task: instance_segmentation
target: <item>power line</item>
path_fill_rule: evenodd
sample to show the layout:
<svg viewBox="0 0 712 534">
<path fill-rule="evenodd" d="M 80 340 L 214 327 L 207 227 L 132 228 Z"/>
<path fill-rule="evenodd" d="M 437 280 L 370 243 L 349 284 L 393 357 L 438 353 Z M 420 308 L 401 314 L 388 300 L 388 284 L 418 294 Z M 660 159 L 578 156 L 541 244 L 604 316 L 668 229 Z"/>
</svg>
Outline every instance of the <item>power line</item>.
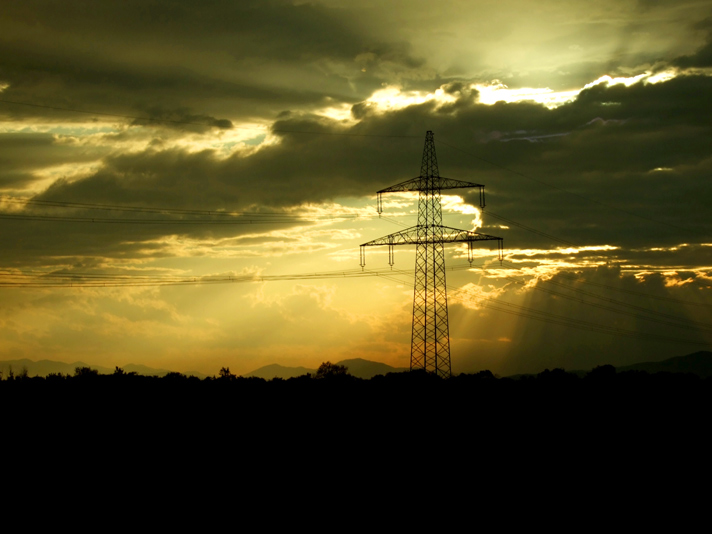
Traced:
<svg viewBox="0 0 712 534">
<path fill-rule="evenodd" d="M 705 330 L 712 330 L 712 325 L 696 321 L 689 321 L 681 322 L 677 316 L 652 310 L 618 300 L 559 284 L 569 290 L 613 304 L 617 307 L 588 301 L 582 298 L 570 295 L 542 287 L 538 282 L 549 282 L 538 279 L 533 288 L 549 294 L 608 311 L 659 323 L 668 326 L 691 329 L 695 330 L 701 328 Z M 639 333 L 618 328 L 574 319 L 508 303 L 495 302 L 492 298 L 487 298 L 487 307 L 500 311 L 525 317 L 548 321 L 557 324 L 619 335 L 641 337 Z M 503 220 L 544 236 L 573 246 L 577 246 L 573 243 L 562 240 L 503 217 L 497 217 Z M 693 344 L 707 344 L 707 343 L 682 340 L 658 336 L 660 339 Z M 509 277 L 505 278 L 522 286 L 525 282 Z M 644 313 L 642 314 L 620 309 L 626 307 Z M 458 293 L 462 288 L 449 289 Z M 396 221 L 388 221 L 398 224 Z"/>
<path fill-rule="evenodd" d="M 575 247 L 579 246 L 569 241 L 535 229 L 526 225 L 517 222 L 513 220 L 494 213 L 488 210 L 487 215 L 503 221 L 509 224 L 546 238 L 553 241 Z"/>
<path fill-rule="evenodd" d="M 687 305 L 711 308 L 712 304 L 700 302 L 695 302 L 656 295 L 644 292 L 627 289 L 590 281 L 580 278 L 577 276 L 568 276 L 564 273 L 559 273 L 560 276 L 577 282 L 598 287 L 600 287 L 624 293 L 656 300 L 683 304 Z M 547 283 L 554 283 L 550 280 L 546 280 Z"/>
<path fill-rule="evenodd" d="M 223 216 L 273 216 L 303 218 L 305 215 L 294 215 L 287 212 L 265 212 L 243 211 L 203 210 L 195 209 L 185 209 L 161 207 L 150 207 L 126 205 L 119 205 L 60 201 L 13 197 L 5 195 L 0 195 L 0 202 L 4 202 L 16 204 L 29 204 L 49 207 L 91 209 L 111 211 L 119 211 L 153 213 L 185 214 L 194 215 Z M 349 214 L 343 216 L 360 217 L 356 214 Z"/>
<path fill-rule="evenodd" d="M 712 304 L 696 302 L 654 295 L 648 293 L 624 289 L 612 286 L 588 281 L 579 277 L 567 276 L 563 272 L 558 275 L 567 279 L 584 284 L 602 287 L 612 290 L 657 300 L 677 303 L 681 304 L 711 308 Z M 545 284 L 550 284 L 559 286 L 567 289 L 576 292 L 615 303 L 615 304 L 644 310 L 650 313 L 663 313 L 661 312 L 655 312 L 642 307 L 616 300 L 603 297 L 587 291 L 554 281 L 553 279 L 545 280 L 539 279 Z M 667 314 L 663 314 L 672 317 L 677 317 Z M 513 266 L 515 265 L 505 261 Z"/>
<path fill-rule="evenodd" d="M 78 217 L 67 217 L 7 215 L 0 215 L 0 218 L 9 219 L 44 220 L 78 222 L 138 224 L 264 224 L 266 221 L 259 221 L 254 218 L 269 215 L 281 218 L 269 220 L 273 223 L 293 222 L 294 218 L 284 214 L 261 214 L 249 213 L 252 219 L 238 221 L 190 220 L 124 219 Z M 26 202 L 44 206 L 96 209 L 158 213 L 202 214 L 213 216 L 224 216 L 247 215 L 249 212 L 219 212 L 204 210 L 155 209 L 134 207 L 103 205 L 95 205 L 78 203 L 32 200 Z M 507 171 L 555 189 L 614 210 L 649 221 L 686 230 L 681 227 L 666 223 L 612 206 L 599 201 L 567 190 L 477 156 L 446 142 L 446 145 Z M 3 100 L 1 102 L 45 108 L 49 109 L 150 121 L 182 124 L 205 125 L 186 121 L 180 121 L 95 112 Z M 417 136 L 367 134 L 354 134 L 342 132 L 313 132 L 293 130 L 281 130 L 275 129 L 274 132 L 353 136 L 362 137 L 405 137 L 416 138 Z M 568 245 L 577 246 L 571 242 L 564 240 L 488 211 L 492 216 L 536 234 Z M 650 295 L 646 296 L 663 300 L 675 300 Z M 265 131 L 260 128 L 235 128 Z M 589 294 L 595 298 L 605 299 L 607 298 Z M 339 219 L 349 218 L 342 215 Z M 696 305 L 700 303 L 689 303 Z"/>
<path fill-rule="evenodd" d="M 557 284 L 576 293 L 578 293 L 616 305 L 616 307 L 598 303 L 587 301 L 585 299 L 550 289 L 537 284 L 533 288 L 559 298 L 570 300 L 578 303 L 616 313 L 646 320 L 657 322 L 664 325 L 688 329 L 701 328 L 712 331 L 712 325 L 696 321 L 689 321 L 682 322 L 678 316 L 645 308 L 640 306 L 610 298 L 597 295 L 580 289 L 567 287 L 562 284 Z M 511 277 L 507 277 L 508 280 L 520 285 L 525 285 L 526 282 Z M 643 315 L 623 309 L 628 308 L 633 309 L 648 315 Z"/>
<path fill-rule="evenodd" d="M 255 218 L 236 220 L 219 220 L 197 219 L 175 220 L 177 219 L 139 219 L 117 218 L 87 217 L 57 216 L 35 215 L 13 215 L 0 213 L 0 219 L 11 220 L 34 221 L 86 223 L 109 224 L 148 225 L 248 225 L 281 224 L 293 223 L 298 221 L 309 222 L 307 218 L 300 219 L 290 218 L 276 219 L 278 218 L 265 219 Z M 327 220 L 340 220 L 339 216 Z"/>
<path fill-rule="evenodd" d="M 209 275 L 205 276 L 143 275 L 134 275 L 99 273 L 69 272 L 51 272 L 36 270 L 18 270 L 6 269 L 0 270 L 0 277 L 15 277 L 23 279 L 42 279 L 46 278 L 65 279 L 80 282 L 85 278 L 100 278 L 106 281 L 123 281 L 132 282 L 138 279 L 141 282 L 153 281 L 158 283 L 165 282 L 187 282 L 196 283 L 210 281 L 242 282 L 321 278 L 337 278 L 360 275 L 366 271 L 366 276 L 379 274 L 388 270 L 386 269 L 365 271 L 359 268 L 352 269 L 305 273 L 293 273 L 281 275 L 257 275 L 253 274 L 241 275 L 229 275 L 213 278 Z"/>
<path fill-rule="evenodd" d="M 217 277 L 203 276 L 184 277 L 138 276 L 113 275 L 96 273 L 47 273 L 40 271 L 22 271 L 0 270 L 0 288 L 77 288 L 171 286 L 205 285 L 233 283 L 265 282 L 353 278 L 375 276 L 382 276 L 390 271 L 389 269 L 373 270 L 364 270 L 360 269 L 340 270 L 310 273 L 299 273 L 279 275 L 230 275 Z"/>
<path fill-rule="evenodd" d="M 673 343 L 709 346 L 709 342 L 677 338 L 672 338 L 655 334 L 642 333 L 634 331 L 592 323 L 585 321 L 571 319 L 566 317 L 548 313 L 513 305 L 510 303 L 503 303 L 515 309 L 508 309 L 495 303 L 488 302 L 485 307 L 498 311 L 518 316 L 558 325 L 606 334 L 650 340 L 654 340 Z"/>
<path fill-rule="evenodd" d="M 41 207 L 91 210 L 118 211 L 137 213 L 148 213 L 172 215 L 202 215 L 212 217 L 218 217 L 218 219 L 193 218 L 187 219 L 141 219 L 81 216 L 59 216 L 39 214 L 27 214 L 0 212 L 0 219 L 8 219 L 42 221 L 52 221 L 127 224 L 214 224 L 222 225 L 229 224 L 276 224 L 297 222 L 354 220 L 361 219 L 371 219 L 376 217 L 361 214 L 347 213 L 332 215 L 301 213 L 292 214 L 287 212 L 248 212 L 180 209 L 164 208 L 150 208 L 134 206 L 125 206 L 37 200 L 29 199 L 25 200 L 0 196 L 0 200 L 8 203 L 37 205 Z M 220 220 L 219 217 L 241 217 L 241 220 Z"/>
<path fill-rule="evenodd" d="M 694 306 L 710 308 L 711 304 L 690 301 L 655 295 L 649 293 L 636 291 L 593 282 L 574 276 L 569 276 L 565 273 L 559 272 L 562 277 L 585 284 L 620 292 L 644 297 L 655 300 Z M 595 298 L 610 302 L 619 306 L 634 308 L 650 314 L 663 316 L 673 319 L 678 318 L 672 315 L 654 311 L 618 300 L 570 287 L 551 280 L 544 280 L 540 278 L 532 288 L 550 293 L 553 291 L 540 287 L 541 283 L 558 285 L 570 290 Z M 580 246 L 570 241 L 565 240 L 502 216 L 496 214 L 488 210 L 487 214 L 508 223 L 551 240 L 574 247 Z M 401 223 L 384 216 L 384 220 L 400 226 L 406 226 Z M 694 321 L 690 321 L 704 328 L 710 328 L 707 324 Z M 519 266 L 505 260 L 504 263 L 509 265 L 518 270 Z M 611 311 L 624 313 L 618 309 L 607 307 Z M 525 283 L 512 278 L 506 277 L 516 283 Z M 557 293 L 553 292 L 565 298 L 576 298 Z M 590 304 L 586 302 L 581 300 L 582 304 Z M 602 306 L 591 304 L 598 307 Z"/>
<path fill-rule="evenodd" d="M 556 275 L 582 284 L 589 285 L 632 295 L 660 301 L 668 302 L 700 307 L 712 308 L 712 304 L 701 302 L 696 302 L 651 294 L 646 292 L 633 290 L 590 281 L 575 275 L 569 275 L 565 272 L 559 270 Z M 536 230 L 532 228 L 507 218 L 496 215 L 489 211 L 486 213 L 511 224 L 556 241 L 578 248 L 579 245 Z M 546 280 L 539 278 L 536 283 L 552 284 L 559 285 L 573 291 L 579 291 L 578 290 L 552 280 Z M 406 227 L 407 225 L 384 216 L 379 218 L 381 218 L 396 225 Z M 450 267 L 447 270 L 453 270 L 472 269 L 466 264 Z M 503 263 L 517 270 L 521 267 L 504 259 Z M 583 293 L 591 296 L 595 296 L 595 294 L 580 290 Z M 625 305 L 621 300 L 615 302 Z M 598 296 L 596 298 L 607 298 Z"/>
<path fill-rule="evenodd" d="M 148 213 L 168 215 L 183 215 L 217 217 L 218 219 L 191 218 L 187 219 L 143 219 L 79 216 L 61 216 L 27 213 L 0 212 L 0 219 L 16 220 L 64 222 L 123 224 L 156 224 L 163 225 L 170 224 L 189 225 L 193 224 L 208 225 L 281 224 L 301 222 L 359 220 L 373 219 L 377 215 L 366 215 L 359 213 L 322 214 L 305 211 L 301 213 L 253 211 L 233 211 L 186 209 L 159 207 L 154 208 L 139 206 L 87 203 L 34 199 L 30 198 L 24 199 L 0 194 L 0 203 L 28 205 L 50 208 L 113 211 L 133 213 Z M 241 220 L 218 220 L 222 217 L 241 217 Z"/>
<path fill-rule="evenodd" d="M 480 295 L 474 295 L 485 301 L 482 305 L 493 310 L 552 324 L 619 336 L 648 339 L 653 339 L 665 342 L 708 346 L 708 342 L 669 337 L 656 334 L 642 333 L 617 327 L 603 325 L 539 310 L 533 308 L 505 302 L 497 301 L 492 297 L 487 297 Z M 470 290 L 448 286 L 448 290 L 456 294 L 461 293 L 469 295 L 474 293 Z M 401 279 L 384 275 L 385 278 L 398 283 L 404 283 Z"/>
<path fill-rule="evenodd" d="M 400 284 L 409 283 L 402 280 L 397 276 L 413 276 L 414 271 L 395 269 L 373 269 L 369 270 L 351 269 L 309 273 L 296 273 L 281 275 L 230 275 L 213 278 L 205 277 L 194 277 L 115 275 L 96 273 L 49 273 L 41 271 L 22 271 L 0 270 L 0 288 L 48 289 L 53 288 L 73 289 L 90 288 L 186 286 L 238 283 L 292 281 L 356 278 L 377 276 Z M 474 295 L 485 301 L 483 305 L 489 309 L 553 324 L 626 337 L 651 338 L 667 342 L 701 345 L 708 343 L 652 334 L 642 334 L 638 332 L 577 319 L 507 302 L 496 301 L 494 297 L 486 297 L 464 288 L 455 288 L 450 285 L 447 289 L 456 294 Z M 464 264 L 447 267 L 448 271 L 471 270 L 471 266 Z M 656 318 L 632 313 L 622 312 L 633 317 L 656 321 Z M 600 306 L 556 292 L 560 295 L 585 304 Z M 657 320 L 670 326 L 685 327 L 685 324 L 678 324 Z M 691 322 L 709 330 L 710 326 L 703 323 Z M 603 307 L 609 311 L 613 310 L 609 307 Z"/>
<path fill-rule="evenodd" d="M 603 202 L 588 196 L 579 194 L 507 167 L 463 149 L 445 141 L 440 142 L 453 149 L 469 155 L 474 158 L 511 173 L 573 196 L 640 219 L 685 231 L 702 234 L 701 231 L 682 227 L 671 223 L 665 222 L 632 212 Z M 83 110 L 56 106 L 52 106 L 0 99 L 2 103 L 21 105 L 52 110 L 113 117 L 154 122 L 203 126 L 216 126 L 210 124 L 135 116 Z M 340 132 L 292 130 L 280 129 L 267 129 L 247 127 L 240 127 L 232 125 L 231 128 L 258 131 L 265 133 L 290 133 L 355 137 L 398 138 L 418 138 L 420 136 L 396 134 L 375 134 Z"/>
</svg>

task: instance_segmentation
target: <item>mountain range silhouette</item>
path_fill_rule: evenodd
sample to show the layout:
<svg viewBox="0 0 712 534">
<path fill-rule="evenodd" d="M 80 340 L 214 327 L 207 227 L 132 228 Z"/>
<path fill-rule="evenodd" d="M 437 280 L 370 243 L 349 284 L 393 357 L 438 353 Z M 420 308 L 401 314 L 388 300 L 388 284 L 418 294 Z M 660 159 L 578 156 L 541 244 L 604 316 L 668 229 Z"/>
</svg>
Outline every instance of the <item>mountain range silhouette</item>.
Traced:
<svg viewBox="0 0 712 534">
<path fill-rule="evenodd" d="M 652 374 L 657 372 L 692 373 L 704 378 L 712 376 L 712 351 L 699 351 L 688 355 L 675 357 L 660 361 L 650 361 L 616 367 L 617 372 L 630 371 L 644 371 Z M 93 365 L 80 361 L 69 363 L 47 360 L 16 359 L 0 361 L 0 371 L 3 377 L 7 377 L 11 368 L 16 375 L 26 368 L 28 376 L 46 376 L 52 373 L 73 375 L 76 368 L 88 367 L 96 370 L 101 374 L 112 374 L 115 369 Z M 343 360 L 334 363 L 346 366 L 350 374 L 358 378 L 369 379 L 379 375 L 408 371 L 406 367 L 393 367 L 383 363 L 356 358 Z M 316 368 L 282 366 L 278 364 L 271 364 L 242 375 L 246 377 L 257 377 L 269 380 L 276 378 L 286 379 L 303 375 L 316 373 Z M 121 367 L 126 373 L 134 372 L 140 375 L 161 377 L 171 372 L 170 370 L 153 368 L 138 364 L 128 364 Z M 203 379 L 210 375 L 194 371 L 181 373 Z M 589 371 L 568 371 L 583 376 Z"/>
</svg>

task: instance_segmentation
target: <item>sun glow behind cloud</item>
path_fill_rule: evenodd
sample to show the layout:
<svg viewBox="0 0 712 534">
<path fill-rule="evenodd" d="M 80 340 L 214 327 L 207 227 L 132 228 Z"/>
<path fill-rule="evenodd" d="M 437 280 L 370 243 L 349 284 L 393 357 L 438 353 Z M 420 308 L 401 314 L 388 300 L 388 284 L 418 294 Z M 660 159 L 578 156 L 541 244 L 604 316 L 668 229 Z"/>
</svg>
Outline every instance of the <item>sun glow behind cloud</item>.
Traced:
<svg viewBox="0 0 712 534">
<path fill-rule="evenodd" d="M 669 70 L 653 74 L 648 71 L 644 73 L 628 77 L 613 77 L 605 75 L 585 85 L 580 89 L 564 91 L 555 91 L 549 88 L 521 88 L 511 89 L 499 80 L 495 80 L 487 84 L 472 84 L 471 88 L 478 89 L 480 103 L 491 105 L 501 101 L 509 103 L 524 101 L 531 101 L 539 103 L 550 109 L 555 108 L 572 101 L 584 90 L 603 84 L 611 86 L 621 84 L 629 86 L 639 82 L 648 83 L 657 83 L 666 81 L 675 77 L 677 72 Z"/>
<path fill-rule="evenodd" d="M 648 71 L 630 77 L 604 75 L 580 88 L 563 91 L 555 91 L 547 87 L 541 88 L 524 87 L 520 88 L 510 88 L 498 79 L 485 83 L 471 83 L 468 89 L 475 89 L 478 93 L 477 102 L 491 106 L 497 102 L 513 103 L 523 101 L 532 101 L 553 109 L 573 100 L 584 90 L 603 84 L 611 86 L 621 84 L 628 86 L 641 82 L 654 84 L 670 80 L 678 74 L 672 69 L 656 73 Z M 457 101 L 457 95 L 447 91 L 446 84 L 432 92 L 413 90 L 405 90 L 399 85 L 388 85 L 376 91 L 364 101 L 369 107 L 382 113 L 428 102 L 433 102 L 436 108 Z M 330 106 L 320 110 L 317 114 L 337 120 L 352 120 L 347 106 L 343 105 L 338 107 Z"/>
<path fill-rule="evenodd" d="M 472 228 L 469 230 L 476 232 L 483 224 L 481 217 L 481 210 L 471 205 L 466 203 L 462 197 L 458 195 L 442 195 L 441 205 L 444 212 L 453 212 L 465 215 L 474 215 L 475 218 L 471 219 Z"/>
<path fill-rule="evenodd" d="M 424 91 L 404 91 L 400 86 L 394 85 L 389 85 L 373 93 L 365 102 L 382 112 L 397 110 L 413 105 L 421 104 L 430 101 L 434 101 L 437 107 L 456 101 L 456 97 L 448 93 L 441 87 L 431 93 Z"/>
</svg>

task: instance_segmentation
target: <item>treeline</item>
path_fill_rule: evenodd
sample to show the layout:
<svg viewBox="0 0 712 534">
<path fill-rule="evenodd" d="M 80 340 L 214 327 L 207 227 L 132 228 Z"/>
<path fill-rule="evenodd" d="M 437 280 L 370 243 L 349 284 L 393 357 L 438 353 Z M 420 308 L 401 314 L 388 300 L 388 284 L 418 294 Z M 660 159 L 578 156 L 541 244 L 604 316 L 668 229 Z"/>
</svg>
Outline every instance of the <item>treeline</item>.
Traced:
<svg viewBox="0 0 712 534">
<path fill-rule="evenodd" d="M 43 377 L 29 377 L 26 372 L 8 373 L 0 379 L 0 392 L 67 393 L 74 391 L 99 395 L 143 394 L 203 394 L 211 392 L 236 396 L 263 395 L 272 399 L 288 397 L 291 404 L 310 396 L 327 394 L 344 399 L 350 396 L 369 403 L 373 398 L 383 399 L 440 398 L 457 405 L 481 399 L 487 404 L 513 405 L 525 398 L 527 406 L 533 401 L 572 402 L 594 400 L 603 403 L 613 400 L 646 398 L 648 403 L 671 402 L 681 398 L 689 399 L 693 395 L 705 403 L 712 398 L 712 378 L 704 378 L 688 373 L 649 373 L 642 371 L 617 372 L 612 365 L 599 366 L 582 376 L 560 369 L 546 370 L 536 375 L 525 375 L 515 378 L 500 378 L 487 371 L 470 374 L 462 374 L 446 379 L 421 371 L 394 373 L 363 379 L 350 375 L 346 367 L 324 362 L 315 373 L 287 379 L 276 378 L 268 380 L 260 378 L 236 376 L 227 368 L 222 368 L 217 375 L 201 379 L 175 372 L 160 376 L 146 376 L 116 368 L 113 374 L 101 374 L 89 367 L 77 367 L 73 375 L 56 373 Z"/>
<path fill-rule="evenodd" d="M 23 373 L 4 376 L 0 384 L 0 401 L 4 409 L 4 424 L 18 436 L 42 435 L 45 441 L 61 436 L 94 444 L 100 435 L 102 444 L 120 442 L 130 449 L 154 442 L 200 445 L 207 438 L 254 448 L 255 454 L 280 442 L 287 452 L 306 440 L 313 446 L 353 449 L 354 443 L 375 451 L 384 440 L 414 447 L 422 457 L 448 452 L 439 449 L 441 441 L 491 451 L 528 451 L 556 447 L 567 454 L 575 450 L 607 449 L 612 454 L 620 448 L 666 442 L 671 439 L 703 440 L 712 399 L 712 380 L 681 373 L 618 372 L 611 366 L 600 366 L 581 377 L 558 368 L 514 379 L 495 377 L 489 370 L 442 379 L 425 372 L 390 373 L 366 380 L 351 376 L 347 369 L 326 362 L 315 374 L 286 379 L 241 378 L 223 367 L 216 376 L 202 379 L 173 372 L 161 377 L 128 373 L 118 368 L 107 376 L 87 368 L 78 368 L 73 375 L 53 374 L 46 377 L 30 377 Z"/>
<path fill-rule="evenodd" d="M 222 367 L 216 376 L 201 378 L 172 371 L 162 376 L 141 375 L 135 372 L 126 372 L 117 366 L 112 374 L 100 374 L 98 370 L 87 367 L 77 367 L 73 374 L 51 373 L 46 376 L 29 376 L 26 367 L 16 372 L 11 368 L 4 374 L 0 371 L 0 384 L 61 384 L 141 385 L 177 384 L 188 385 L 207 384 L 211 385 L 230 384 L 236 387 L 262 386 L 267 387 L 274 386 L 318 384 L 323 388 L 332 383 L 343 387 L 348 384 L 366 387 L 370 384 L 379 385 L 436 387 L 450 389 L 468 385 L 489 389 L 518 390 L 532 391 L 547 389 L 600 387 L 622 389 L 633 387 L 689 387 L 706 389 L 712 385 L 712 377 L 702 378 L 692 373 L 629 371 L 618 372 L 612 365 L 599 366 L 585 374 L 568 372 L 559 368 L 551 370 L 547 369 L 538 374 L 519 375 L 515 377 L 498 377 L 487 370 L 472 374 L 460 374 L 447 379 L 422 371 L 391 373 L 367 379 L 358 378 L 350 374 L 345 366 L 324 362 L 315 373 L 286 379 L 280 378 L 267 379 L 256 377 L 243 377 L 230 372 L 229 368 Z"/>
</svg>

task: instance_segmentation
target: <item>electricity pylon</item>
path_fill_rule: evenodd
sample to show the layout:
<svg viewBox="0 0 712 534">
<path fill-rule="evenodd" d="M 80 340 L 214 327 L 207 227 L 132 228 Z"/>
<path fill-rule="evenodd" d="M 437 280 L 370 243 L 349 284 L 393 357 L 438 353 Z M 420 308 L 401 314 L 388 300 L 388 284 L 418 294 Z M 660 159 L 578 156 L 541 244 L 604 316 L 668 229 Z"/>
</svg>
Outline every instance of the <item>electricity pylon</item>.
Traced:
<svg viewBox="0 0 712 534">
<path fill-rule="evenodd" d="M 377 209 L 380 216 L 383 210 L 382 197 L 383 193 L 414 191 L 419 192 L 417 225 L 360 245 L 360 265 L 365 267 L 365 247 L 384 245 L 389 246 L 389 265 L 394 265 L 394 245 L 416 244 L 415 275 L 410 370 L 423 369 L 443 377 L 451 377 L 451 371 L 444 243 L 468 243 L 468 260 L 473 263 L 473 244 L 478 241 L 498 240 L 499 260 L 503 260 L 503 238 L 442 226 L 441 190 L 458 188 L 479 189 L 480 207 L 485 208 L 484 185 L 440 177 L 435 150 L 433 131 L 427 131 L 420 175 L 377 192 Z"/>
</svg>

